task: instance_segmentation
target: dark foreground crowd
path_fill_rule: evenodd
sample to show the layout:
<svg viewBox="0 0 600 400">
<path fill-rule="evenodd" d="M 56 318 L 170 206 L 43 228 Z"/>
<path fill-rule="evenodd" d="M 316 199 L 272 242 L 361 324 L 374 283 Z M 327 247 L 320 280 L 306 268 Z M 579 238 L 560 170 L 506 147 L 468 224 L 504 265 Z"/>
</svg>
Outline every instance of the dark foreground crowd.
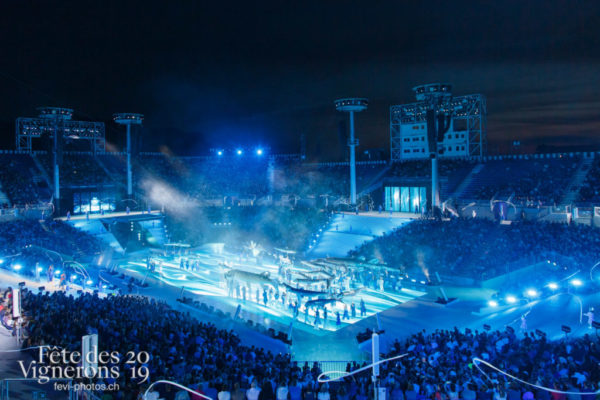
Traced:
<svg viewBox="0 0 600 400">
<path fill-rule="evenodd" d="M 24 291 L 22 305 L 26 315 L 26 331 L 28 335 L 24 347 L 46 344 L 57 345 L 73 350 L 81 349 L 81 335 L 99 333 L 100 350 L 117 351 L 124 355 L 129 351 L 148 351 L 151 359 L 145 364 L 149 369 L 152 381 L 166 379 L 175 381 L 218 400 L 287 400 L 366 400 L 372 397 L 373 390 L 369 370 L 341 381 L 319 385 L 317 378 L 321 372 L 318 365 L 298 365 L 290 360 L 290 354 L 275 354 L 261 348 L 244 346 L 233 331 L 220 330 L 211 324 L 198 321 L 188 314 L 173 310 L 166 304 L 143 297 L 125 296 L 110 296 L 104 299 L 87 293 L 73 298 L 62 293 L 40 294 Z M 548 341 L 545 336 L 531 333 L 440 330 L 429 333 L 424 331 L 396 341 L 387 357 L 408 353 L 406 357 L 381 366 L 381 385 L 387 389 L 387 396 L 394 400 L 534 400 L 566 400 L 566 396 L 519 384 L 488 368 L 485 376 L 473 364 L 473 357 L 479 357 L 517 377 L 540 386 L 578 393 L 570 396 L 569 400 L 590 400 L 596 396 L 578 394 L 598 390 L 600 379 L 600 349 L 597 337 L 588 336 L 556 342 Z M 147 389 L 147 384 L 141 384 L 128 373 L 121 373 L 117 379 L 105 378 L 102 383 L 118 383 L 121 391 L 101 393 L 102 399 L 137 399 Z M 174 387 L 158 384 L 152 397 L 176 400 L 200 398 Z M 122 372 L 129 370 L 123 357 L 118 366 Z M 347 365 L 346 371 L 357 369 L 359 365 Z"/>
</svg>

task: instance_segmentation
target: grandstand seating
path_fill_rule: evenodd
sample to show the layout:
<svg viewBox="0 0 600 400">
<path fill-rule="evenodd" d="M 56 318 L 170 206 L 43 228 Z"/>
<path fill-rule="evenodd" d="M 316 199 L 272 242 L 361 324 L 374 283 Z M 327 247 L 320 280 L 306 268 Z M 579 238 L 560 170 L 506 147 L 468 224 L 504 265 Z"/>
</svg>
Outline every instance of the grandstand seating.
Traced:
<svg viewBox="0 0 600 400">
<path fill-rule="evenodd" d="M 548 159 L 525 159 L 493 160 L 485 162 L 479 172 L 473 176 L 471 183 L 462 193 L 462 198 L 486 200 L 493 198 L 506 200 L 512 198 L 513 203 L 523 204 L 528 202 L 537 204 L 550 205 L 561 201 L 577 167 L 580 160 L 574 156 Z"/>
<path fill-rule="evenodd" d="M 555 254 L 570 257 L 574 264 L 590 266 L 597 262 L 597 255 L 600 250 L 600 233 L 597 229 L 586 226 L 523 221 L 509 225 L 499 225 L 493 221 L 484 219 L 456 219 L 448 221 L 418 220 L 363 245 L 350 254 L 354 256 L 361 256 L 368 260 L 376 258 L 394 268 L 399 268 L 414 273 L 422 273 L 426 265 L 429 276 L 435 272 L 445 276 L 458 276 L 471 278 L 477 280 L 486 280 L 505 273 L 507 264 L 523 262 L 527 265 L 553 258 Z"/>
<path fill-rule="evenodd" d="M 113 184 L 112 180 L 101 167 L 96 160 L 93 154 L 89 153 L 64 153 L 62 163 L 60 167 L 60 173 L 61 185 L 66 186 L 104 186 Z M 40 154 L 38 157 L 47 173 L 52 176 L 52 154 Z"/>
<path fill-rule="evenodd" d="M 48 202 L 51 197 L 51 193 L 50 189 L 45 181 L 41 176 L 31 156 L 27 154 L 0 154 L 0 162 L 3 166 L 0 170 L 0 181 L 2 184 L 2 189 L 9 198 L 13 206 L 14 205 L 34 204 L 40 202 Z"/>
<path fill-rule="evenodd" d="M 352 378 L 329 384 L 319 384 L 316 379 L 322 372 L 319 365 L 297 365 L 288 354 L 274 354 L 261 348 L 244 346 L 235 332 L 217 329 L 213 324 L 198 321 L 187 314 L 174 310 L 165 303 L 138 296 L 110 296 L 102 299 L 95 295 L 85 294 L 75 297 L 60 293 L 46 294 L 23 291 L 22 301 L 28 338 L 23 347 L 53 344 L 71 350 L 81 349 L 80 339 L 83 334 L 98 333 L 102 339 L 100 349 L 126 354 L 132 347 L 149 352 L 150 381 L 169 379 L 199 391 L 212 398 L 243 398 L 250 387 L 261 392 L 259 399 L 279 399 L 313 400 L 317 391 L 321 399 L 367 399 L 372 391 L 370 371 L 360 372 Z M 385 358 L 407 353 L 404 358 L 380 366 L 380 380 L 392 399 L 535 399 L 550 399 L 550 393 L 539 387 L 546 387 L 573 392 L 593 392 L 597 390 L 600 372 L 596 365 L 600 357 L 599 347 L 589 336 L 559 341 L 549 341 L 543 332 L 527 333 L 521 338 L 513 330 L 482 332 L 455 328 L 451 330 L 424 331 L 395 340 Z M 516 376 L 537 382 L 537 388 L 522 384 L 500 374 L 492 374 L 493 380 L 487 379 L 472 364 L 473 357 L 480 357 L 501 368 L 504 364 Z M 106 383 L 118 383 L 121 391 L 120 398 L 133 399 L 143 394 L 147 387 L 131 374 L 122 373 L 116 377 L 103 378 Z M 155 389 L 161 398 L 189 398 L 189 394 L 161 385 Z M 1 307 L 10 307 L 12 298 L 4 293 Z M 354 371 L 365 364 L 351 363 L 346 366 L 345 371 Z M 121 371 L 125 370 L 126 357 L 121 357 L 116 365 Z"/>
<path fill-rule="evenodd" d="M 596 158 L 593 162 L 588 172 L 585 180 L 579 191 L 579 196 L 578 201 L 588 203 L 600 203 L 600 158 Z"/>
</svg>

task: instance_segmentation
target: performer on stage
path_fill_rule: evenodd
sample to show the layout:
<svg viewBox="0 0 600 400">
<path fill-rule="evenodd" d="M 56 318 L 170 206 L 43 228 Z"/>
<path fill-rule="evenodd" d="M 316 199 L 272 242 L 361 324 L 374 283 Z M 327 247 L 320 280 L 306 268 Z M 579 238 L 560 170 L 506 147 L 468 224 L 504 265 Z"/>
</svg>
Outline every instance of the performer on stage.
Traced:
<svg viewBox="0 0 600 400">
<path fill-rule="evenodd" d="M 366 316 L 366 306 L 363 299 L 361 297 L 360 304 L 361 317 Z"/>
</svg>

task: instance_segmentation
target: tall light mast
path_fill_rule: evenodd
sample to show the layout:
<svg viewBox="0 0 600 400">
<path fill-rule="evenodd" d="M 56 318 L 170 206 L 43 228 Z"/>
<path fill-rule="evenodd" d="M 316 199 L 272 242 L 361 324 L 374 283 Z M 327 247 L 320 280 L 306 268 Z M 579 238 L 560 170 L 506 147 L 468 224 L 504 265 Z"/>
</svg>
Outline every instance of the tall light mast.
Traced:
<svg viewBox="0 0 600 400">
<path fill-rule="evenodd" d="M 368 103 L 368 99 L 364 98 L 345 98 L 343 99 L 339 99 L 334 102 L 337 111 L 348 112 L 350 117 L 350 136 L 348 140 L 348 145 L 350 149 L 350 201 L 351 205 L 356 205 L 357 201 L 356 186 L 356 171 L 355 148 L 359 143 L 358 139 L 355 138 L 354 125 L 354 112 L 360 112 L 367 109 Z"/>
<path fill-rule="evenodd" d="M 141 125 L 143 121 L 144 117 L 142 114 L 130 113 L 117 113 L 113 115 L 115 123 L 126 126 L 127 144 L 126 154 L 127 156 L 127 195 L 130 200 L 133 194 L 132 184 L 131 149 L 131 125 Z"/>
</svg>

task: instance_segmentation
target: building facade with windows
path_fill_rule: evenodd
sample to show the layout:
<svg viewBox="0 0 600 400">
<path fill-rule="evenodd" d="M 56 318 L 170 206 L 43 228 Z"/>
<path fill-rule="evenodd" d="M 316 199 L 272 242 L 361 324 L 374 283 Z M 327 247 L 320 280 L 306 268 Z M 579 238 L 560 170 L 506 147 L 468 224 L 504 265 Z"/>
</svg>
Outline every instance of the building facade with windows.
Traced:
<svg viewBox="0 0 600 400">
<path fill-rule="evenodd" d="M 448 111 L 451 115 L 451 125 L 442 142 L 439 146 L 439 156 L 451 158 L 456 157 L 483 157 L 486 153 L 487 142 L 486 133 L 486 120 L 487 112 L 485 96 L 479 94 L 454 97 L 450 102 Z M 428 158 L 430 156 L 428 143 L 426 115 L 427 107 L 423 101 L 409 104 L 390 106 L 390 130 L 391 162 Z"/>
</svg>

